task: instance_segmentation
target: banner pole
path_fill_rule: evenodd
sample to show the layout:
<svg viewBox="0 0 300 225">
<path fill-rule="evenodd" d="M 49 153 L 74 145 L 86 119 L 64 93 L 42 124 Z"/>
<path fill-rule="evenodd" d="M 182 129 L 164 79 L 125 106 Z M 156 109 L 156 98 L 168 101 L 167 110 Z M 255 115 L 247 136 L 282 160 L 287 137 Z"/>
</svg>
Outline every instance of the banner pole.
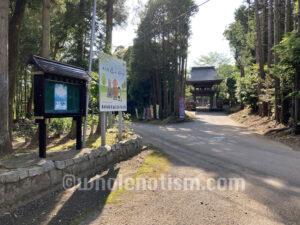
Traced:
<svg viewBox="0 0 300 225">
<path fill-rule="evenodd" d="M 96 14 L 97 0 L 94 0 L 94 5 L 92 23 L 92 27 L 90 45 L 90 49 L 89 64 L 88 73 L 90 77 L 90 79 L 88 82 L 87 92 L 86 107 L 86 118 L 84 122 L 83 140 L 83 147 L 85 147 L 86 141 L 86 140 L 87 122 L 89 102 L 89 95 L 90 91 L 91 81 L 92 73 L 91 75 L 92 68 L 93 54 L 93 50 L 95 34 L 95 28 Z"/>
</svg>

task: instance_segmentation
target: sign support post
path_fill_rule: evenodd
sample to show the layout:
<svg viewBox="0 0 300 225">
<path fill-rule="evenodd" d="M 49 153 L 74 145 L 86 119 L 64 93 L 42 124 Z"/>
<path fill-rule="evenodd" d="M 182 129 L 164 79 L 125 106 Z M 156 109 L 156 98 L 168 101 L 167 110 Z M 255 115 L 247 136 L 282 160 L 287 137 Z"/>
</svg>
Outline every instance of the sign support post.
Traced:
<svg viewBox="0 0 300 225">
<path fill-rule="evenodd" d="M 39 120 L 39 157 L 42 158 L 46 158 L 46 123 L 45 119 L 41 119 L 43 120 Z"/>
<path fill-rule="evenodd" d="M 101 146 L 105 146 L 106 144 L 106 114 L 105 112 L 101 112 Z"/>
<path fill-rule="evenodd" d="M 122 131 L 123 127 L 122 120 L 122 111 L 120 111 L 118 112 L 119 118 L 119 136 L 118 134 L 119 141 L 122 141 Z"/>
<path fill-rule="evenodd" d="M 77 119 L 76 117 L 76 149 L 78 150 L 82 149 L 82 117 L 78 117 Z"/>
</svg>

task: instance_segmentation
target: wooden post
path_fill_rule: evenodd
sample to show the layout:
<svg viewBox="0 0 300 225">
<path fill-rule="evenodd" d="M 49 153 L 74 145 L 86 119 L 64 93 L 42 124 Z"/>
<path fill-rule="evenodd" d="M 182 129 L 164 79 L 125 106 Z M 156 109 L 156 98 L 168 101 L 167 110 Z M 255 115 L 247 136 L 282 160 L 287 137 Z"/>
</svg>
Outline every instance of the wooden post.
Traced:
<svg viewBox="0 0 300 225">
<path fill-rule="evenodd" d="M 76 120 L 76 148 L 77 150 L 81 150 L 82 148 L 82 117 L 77 117 Z"/>
<path fill-rule="evenodd" d="M 42 158 L 46 158 L 46 123 L 44 118 L 43 120 L 39 120 L 39 157 Z"/>
</svg>

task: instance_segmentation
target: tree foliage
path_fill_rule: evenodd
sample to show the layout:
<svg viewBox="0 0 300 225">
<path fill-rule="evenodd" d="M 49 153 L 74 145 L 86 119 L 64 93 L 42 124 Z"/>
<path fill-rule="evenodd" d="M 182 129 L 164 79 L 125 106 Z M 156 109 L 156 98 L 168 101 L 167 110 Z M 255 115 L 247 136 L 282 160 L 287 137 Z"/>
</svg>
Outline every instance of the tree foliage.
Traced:
<svg viewBox="0 0 300 225">
<path fill-rule="evenodd" d="M 230 43 L 236 63 L 236 67 L 240 70 L 240 78 L 237 79 L 237 96 L 239 101 L 251 106 L 253 110 L 258 112 L 262 116 L 272 116 L 280 123 L 287 124 L 288 121 L 294 120 L 295 122 L 290 124 L 295 126 L 296 122 L 300 117 L 299 103 L 299 79 L 300 51 L 299 22 L 295 19 L 299 16 L 298 7 L 298 3 L 290 0 L 283 1 L 275 0 L 263 1 L 248 1 L 235 11 L 235 21 L 225 30 L 224 35 Z"/>
</svg>

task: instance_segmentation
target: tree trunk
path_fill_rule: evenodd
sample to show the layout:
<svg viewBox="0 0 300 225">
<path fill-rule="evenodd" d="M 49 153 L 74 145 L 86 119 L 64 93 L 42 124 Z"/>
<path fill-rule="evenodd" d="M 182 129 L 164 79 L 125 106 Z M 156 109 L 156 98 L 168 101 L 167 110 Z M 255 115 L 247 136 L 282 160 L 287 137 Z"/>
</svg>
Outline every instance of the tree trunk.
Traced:
<svg viewBox="0 0 300 225">
<path fill-rule="evenodd" d="M 295 99 L 295 133 L 298 134 L 300 133 L 300 123 L 299 125 L 300 119 L 300 98 L 298 95 Z M 296 91 L 300 92 L 300 68 L 299 65 L 296 69 L 295 82 L 295 91 Z M 300 38 L 300 22 L 299 24 L 300 18 L 300 4 L 298 4 L 298 38 Z M 299 93 L 298 94 L 299 96 Z"/>
<path fill-rule="evenodd" d="M 33 97 L 34 93 L 33 84 L 33 76 L 31 76 L 31 88 L 29 97 L 26 110 L 26 116 L 27 118 L 31 118 L 33 114 L 32 110 L 33 106 Z"/>
<path fill-rule="evenodd" d="M 290 102 L 288 98 L 285 97 L 289 94 L 288 85 L 286 80 L 283 76 L 281 83 L 281 123 L 286 124 L 288 123 L 290 114 L 289 115 L 289 110 Z M 286 34 L 290 32 L 292 27 L 291 24 L 291 0 L 286 0 L 285 3 L 285 30 L 284 28 L 285 34 Z"/>
<path fill-rule="evenodd" d="M 42 18 L 43 30 L 42 47 L 42 56 L 46 58 L 50 58 L 50 0 L 43 0 L 43 14 Z"/>
<path fill-rule="evenodd" d="M 162 44 L 163 52 L 163 84 L 163 106 L 160 106 L 160 108 L 163 108 L 163 116 L 164 118 L 167 117 L 168 111 L 168 92 L 167 81 L 166 66 L 166 62 L 165 64 L 166 59 L 165 56 L 166 58 L 165 50 L 166 46 L 165 41 L 165 35 L 163 30 Z"/>
<path fill-rule="evenodd" d="M 274 20 L 274 45 L 278 45 L 280 41 L 280 0 L 275 0 Z M 276 73 L 274 77 L 275 81 L 275 118 L 278 123 L 282 122 L 281 121 L 280 114 L 280 95 L 279 97 L 280 91 L 280 81 Z M 275 66 L 278 65 L 279 61 L 279 57 L 277 53 L 275 51 L 274 56 L 274 62 Z"/>
<path fill-rule="evenodd" d="M 266 48 L 266 32 L 267 10 L 267 0 L 263 0 L 263 7 L 261 23 L 261 41 L 262 45 L 261 50 L 261 59 L 263 66 L 262 70 L 263 68 L 264 70 L 264 65 L 266 61 L 266 56 L 265 52 Z M 263 74 L 265 79 L 265 73 L 263 69 Z"/>
<path fill-rule="evenodd" d="M 273 45 L 273 8 L 273 0 L 269 0 L 268 9 L 268 47 L 267 59 L 268 69 L 268 75 L 270 78 L 271 74 L 271 70 L 273 61 L 273 55 L 272 51 Z M 269 118 L 270 118 L 271 112 L 271 106 L 270 101 L 266 103 L 266 113 Z"/>
<path fill-rule="evenodd" d="M 259 97 L 260 99 L 262 92 L 261 93 L 262 86 L 263 88 L 262 82 L 264 79 L 264 66 L 263 59 L 262 42 L 263 38 L 262 37 L 263 35 L 260 22 L 259 11 L 259 4 L 258 0 L 255 0 L 255 12 L 256 30 L 256 62 L 259 66 L 259 70 L 258 71 L 260 79 L 258 87 L 258 91 Z M 262 115 L 263 109 L 263 105 L 260 101 L 259 106 L 259 115 L 263 116 Z"/>
<path fill-rule="evenodd" d="M 112 48 L 112 40 L 113 22 L 113 8 L 114 0 L 107 0 L 106 9 L 106 30 L 105 47 L 105 53 L 110 54 L 111 54 Z"/>
<path fill-rule="evenodd" d="M 272 66 L 272 56 L 273 38 L 273 0 L 269 0 L 268 20 L 268 72 L 270 76 L 270 70 Z"/>
<path fill-rule="evenodd" d="M 78 7 L 78 22 L 77 24 L 78 28 L 76 28 L 75 36 L 76 44 L 76 54 L 75 58 L 77 66 L 84 67 L 84 54 L 83 56 L 84 48 L 84 37 L 85 29 L 86 29 L 84 20 L 85 18 L 85 2 L 84 0 L 80 0 Z"/>
<path fill-rule="evenodd" d="M 0 122 L 0 154 L 10 153 L 12 149 L 9 132 L 9 107 L 8 109 L 9 103 L 9 88 L 8 65 L 8 13 L 9 9 L 8 5 L 8 0 L 1 0 L 0 3 L 0 103 L 1 101 L 0 114 L 1 119 Z"/>
<path fill-rule="evenodd" d="M 162 95 L 161 84 L 161 80 L 159 74 L 159 70 L 157 70 L 156 73 L 156 80 L 157 96 L 157 104 L 161 106 L 162 104 Z M 157 105 L 154 105 L 154 111 L 157 111 L 155 110 L 156 106 Z M 159 118 L 161 118 L 161 114 L 160 113 Z M 161 112 L 161 109 L 159 109 L 159 112 Z"/>
<path fill-rule="evenodd" d="M 77 126 L 76 120 L 73 119 L 72 121 L 71 130 L 68 135 L 68 138 L 73 139 L 77 138 L 76 137 L 76 124 Z"/>
<path fill-rule="evenodd" d="M 177 118 L 179 115 L 179 93 L 178 76 L 178 41 L 178 33 L 176 28 L 175 32 L 174 45 L 174 80 L 174 114 Z"/>
<path fill-rule="evenodd" d="M 91 120 L 92 121 L 91 128 L 90 136 L 92 136 L 94 133 L 95 122 L 94 117 L 95 107 L 96 106 L 92 105 L 92 109 Z"/>
<path fill-rule="evenodd" d="M 95 134 L 100 135 L 101 135 L 101 114 L 99 111 L 98 121 L 97 128 Z"/>
<path fill-rule="evenodd" d="M 14 12 L 12 17 L 9 23 L 9 130 L 11 141 L 12 139 L 12 128 L 14 116 L 13 105 L 14 104 L 15 88 L 16 79 L 18 66 L 19 48 L 19 35 L 23 19 L 26 4 L 27 0 L 17 0 L 15 6 Z"/>
<path fill-rule="evenodd" d="M 285 0 L 285 34 L 292 31 L 292 10 L 291 5 L 292 7 L 291 0 Z"/>
</svg>

